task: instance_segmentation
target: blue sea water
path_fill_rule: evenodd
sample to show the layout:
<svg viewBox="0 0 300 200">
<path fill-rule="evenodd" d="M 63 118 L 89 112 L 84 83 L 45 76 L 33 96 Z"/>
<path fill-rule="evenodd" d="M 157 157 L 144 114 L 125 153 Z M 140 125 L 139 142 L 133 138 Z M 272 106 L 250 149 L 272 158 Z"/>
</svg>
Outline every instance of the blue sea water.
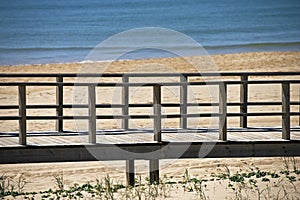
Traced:
<svg viewBox="0 0 300 200">
<path fill-rule="evenodd" d="M 187 35 L 198 42 L 211 54 L 259 51 L 300 51 L 300 0 L 254 0 L 250 1 L 242 0 L 237 1 L 233 0 L 189 0 L 185 1 L 179 0 L 168 1 L 160 0 L 100 0 L 76 0 L 68 1 L 54 0 L 50 1 L 46 0 L 12 0 L 8 1 L 0 0 L 0 65 L 77 62 L 82 61 L 95 46 L 109 37 L 120 32 L 135 28 L 146 27 L 161 27 L 175 30 Z M 130 59 L 169 56 L 159 51 L 146 50 L 137 55 L 131 55 Z M 117 48 L 111 50 L 112 55 Z"/>
</svg>

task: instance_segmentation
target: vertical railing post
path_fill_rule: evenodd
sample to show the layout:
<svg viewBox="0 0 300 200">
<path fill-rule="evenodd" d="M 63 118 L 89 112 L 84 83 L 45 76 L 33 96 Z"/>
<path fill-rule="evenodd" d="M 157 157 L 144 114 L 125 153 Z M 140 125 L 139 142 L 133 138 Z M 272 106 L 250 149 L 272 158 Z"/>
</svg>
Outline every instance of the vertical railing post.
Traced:
<svg viewBox="0 0 300 200">
<path fill-rule="evenodd" d="M 149 173 L 150 179 L 150 184 L 155 184 L 159 183 L 159 160 L 157 159 L 153 160 L 149 160 L 149 167 L 150 175 Z"/>
<path fill-rule="evenodd" d="M 283 82 L 282 85 L 282 139 L 289 140 L 290 140 L 290 83 L 286 82 Z"/>
<path fill-rule="evenodd" d="M 95 144 L 96 142 L 96 101 L 95 86 L 93 85 L 89 85 L 88 88 L 88 101 L 89 119 L 89 143 L 91 143 Z"/>
<path fill-rule="evenodd" d="M 187 110 L 187 104 L 188 88 L 186 84 L 180 86 L 180 115 L 181 113 L 180 122 L 180 128 L 185 129 L 187 128 L 187 116 L 186 118 Z M 187 83 L 188 81 L 188 76 L 180 76 L 180 79 L 181 83 Z"/>
<path fill-rule="evenodd" d="M 154 140 L 158 142 L 161 142 L 162 138 L 161 137 L 161 85 L 154 85 L 153 88 L 153 98 L 154 118 Z M 151 184 L 160 182 L 159 181 L 159 160 L 157 159 L 151 159 L 153 160 L 149 160 L 150 181 Z"/>
<path fill-rule="evenodd" d="M 219 86 L 219 140 L 221 140 L 226 141 L 227 139 L 227 85 L 224 83 L 220 83 Z"/>
<path fill-rule="evenodd" d="M 26 140 L 26 133 L 27 129 L 26 118 L 26 86 L 24 85 L 19 85 L 18 87 L 19 105 L 19 140 L 19 144 L 22 145 L 26 145 L 27 141 Z"/>
<path fill-rule="evenodd" d="M 240 118 L 240 127 L 245 128 L 247 128 L 247 113 L 248 95 L 248 85 L 247 80 L 248 82 L 248 76 L 246 75 L 241 76 L 241 78 L 242 82 L 240 86 L 240 102 L 242 105 L 240 107 L 240 113 L 243 114 Z"/>
<path fill-rule="evenodd" d="M 58 117 L 62 117 L 63 115 L 63 87 L 62 82 L 63 84 L 63 78 L 62 76 L 58 76 L 56 79 L 57 84 L 58 84 L 56 88 L 56 103 L 57 105 L 56 114 Z M 59 132 L 63 132 L 63 119 L 61 118 L 56 120 L 56 130 Z"/>
<path fill-rule="evenodd" d="M 154 140 L 158 142 L 161 142 L 161 85 L 154 85 L 153 88 L 153 100 L 154 124 Z"/>
<path fill-rule="evenodd" d="M 122 114 L 124 115 L 128 115 L 129 113 L 129 87 L 128 85 L 124 85 L 122 88 L 122 105 L 123 103 Z M 122 120 L 122 127 L 124 130 L 128 130 L 129 128 L 129 119 L 126 117 L 125 116 Z M 129 81 L 129 77 L 125 75 L 122 78 L 122 82 L 124 83 L 128 83 Z"/>
<path fill-rule="evenodd" d="M 300 90 L 298 94 L 299 94 L 299 114 L 300 112 Z M 300 113 L 299 115 L 299 120 L 298 123 L 300 127 Z"/>
<path fill-rule="evenodd" d="M 134 164 L 134 160 L 126 160 L 126 179 L 127 185 L 132 186 L 136 185 L 135 184 L 135 173 Z"/>
<path fill-rule="evenodd" d="M 134 160 L 126 160 L 126 181 L 128 186 L 134 186 L 135 184 L 135 173 L 134 164 Z M 124 116 L 128 116 L 129 112 L 129 87 L 128 85 L 124 85 L 122 88 L 122 105 L 123 103 L 122 113 Z M 129 118 L 125 117 L 122 120 L 122 129 L 127 130 L 129 129 Z M 129 83 L 129 77 L 125 75 L 122 78 L 122 82 L 126 84 L 127 83 Z"/>
</svg>

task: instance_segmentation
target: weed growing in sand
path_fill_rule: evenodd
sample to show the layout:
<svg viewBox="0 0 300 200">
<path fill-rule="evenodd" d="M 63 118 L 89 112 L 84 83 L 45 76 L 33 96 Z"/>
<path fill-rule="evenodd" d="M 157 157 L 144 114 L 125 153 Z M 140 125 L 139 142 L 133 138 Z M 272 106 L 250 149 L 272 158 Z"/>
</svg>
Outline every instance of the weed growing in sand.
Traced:
<svg viewBox="0 0 300 200">
<path fill-rule="evenodd" d="M 128 186 L 125 188 L 121 190 L 121 199 L 131 199 L 146 200 L 150 200 L 158 198 L 164 198 L 169 197 L 172 186 L 175 182 L 172 182 L 167 176 L 163 176 L 158 182 L 154 183 L 150 183 L 150 181 L 148 177 L 145 178 L 145 181 L 142 181 L 142 178 L 139 174 L 135 180 L 136 183 L 134 187 L 130 186 Z"/>
<path fill-rule="evenodd" d="M 64 182 L 63 173 L 57 173 L 59 174 L 54 174 L 53 176 L 55 180 L 56 186 L 57 186 L 59 190 L 63 191 L 64 189 L 64 185 L 65 183 Z"/>
<path fill-rule="evenodd" d="M 113 185 L 113 180 L 110 179 L 109 175 L 107 175 L 104 179 L 103 184 L 104 182 L 104 187 L 103 185 L 104 191 L 104 195 L 105 199 L 109 199 L 114 200 L 114 192 L 115 192 L 119 189 Z"/>
<path fill-rule="evenodd" d="M 7 175 L 3 174 L 0 177 L 0 197 L 2 198 L 6 196 L 13 196 L 13 197 L 24 194 L 23 191 L 24 188 L 27 182 L 26 181 L 22 173 L 21 175 L 15 177 L 5 176 Z"/>
<path fill-rule="evenodd" d="M 203 179 L 196 177 L 191 178 L 187 169 L 186 169 L 184 174 L 183 176 L 182 187 L 183 187 L 185 192 L 196 192 L 196 196 L 200 199 L 205 199 L 203 200 L 209 199 L 206 195 L 204 191 L 204 189 L 208 186 L 204 183 L 208 181 L 209 180 Z"/>
</svg>

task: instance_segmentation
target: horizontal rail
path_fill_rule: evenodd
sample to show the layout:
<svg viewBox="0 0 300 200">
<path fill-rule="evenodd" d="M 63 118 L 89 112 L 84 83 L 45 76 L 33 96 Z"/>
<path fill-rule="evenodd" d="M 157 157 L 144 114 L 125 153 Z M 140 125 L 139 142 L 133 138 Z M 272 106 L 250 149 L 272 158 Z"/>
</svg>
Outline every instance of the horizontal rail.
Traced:
<svg viewBox="0 0 300 200">
<path fill-rule="evenodd" d="M 152 119 L 156 116 L 152 115 L 143 115 L 139 114 L 141 115 L 96 115 L 97 120 L 98 119 L 148 119 L 146 118 Z M 89 119 L 89 116 L 42 116 L 38 115 L 40 116 L 26 116 L 27 121 L 28 120 L 51 120 L 64 119 L 68 120 L 77 119 Z M 221 115 L 218 113 L 195 113 L 193 114 L 163 114 L 162 113 L 161 118 L 176 118 L 187 117 L 191 118 L 198 117 L 218 117 Z M 227 113 L 227 117 L 249 116 L 280 116 L 284 113 L 282 112 L 258 112 L 254 113 Z M 21 116 L 0 116 L 0 120 L 19 120 Z M 300 112 L 290 112 L 291 117 L 292 116 L 296 116 L 300 115 Z"/>
<path fill-rule="evenodd" d="M 290 83 L 293 84 L 300 84 L 300 80 L 254 80 L 252 81 L 217 81 L 195 82 L 171 82 L 149 83 L 145 82 L 137 83 L 114 83 L 116 82 L 110 83 L 81 83 L 66 82 L 62 83 L 58 82 L 0 82 L 0 86 L 17 86 L 21 85 L 32 86 L 78 86 L 76 87 L 85 86 L 90 86 L 109 87 L 122 87 L 126 86 L 137 87 L 152 87 L 157 85 L 164 86 L 183 86 L 188 85 L 192 86 L 197 85 L 211 85 L 228 84 L 226 85 L 235 84 L 241 84 L 245 83 L 250 84 L 280 84 L 284 82 Z"/>
<path fill-rule="evenodd" d="M 247 105 L 250 106 L 280 106 L 283 104 L 280 102 L 248 102 Z M 59 107 L 59 105 L 28 105 L 27 104 L 26 109 L 55 109 Z M 96 108 L 122 108 L 126 106 L 123 104 L 96 104 Z M 190 107 L 195 106 L 204 107 L 215 106 L 219 106 L 219 103 L 187 103 L 186 106 Z M 63 107 L 61 108 L 88 108 L 88 104 L 65 104 L 61 106 Z M 153 104 L 146 103 L 143 103 L 139 104 L 128 104 L 127 107 L 138 108 L 153 107 Z M 176 103 L 162 103 L 161 106 L 164 107 L 179 107 L 183 105 L 184 104 Z M 20 107 L 17 105 L 0 105 L 0 109 L 17 109 Z M 226 104 L 228 105 L 226 106 L 240 106 L 244 104 L 237 102 L 230 102 Z M 289 105 L 300 105 L 300 100 L 299 102 L 295 101 L 293 101 L 289 103 L 291 104 Z"/>
<path fill-rule="evenodd" d="M 202 73 L 129 73 L 125 74 L 121 73 L 102 73 L 104 74 L 99 73 L 99 74 L 82 73 L 76 74 L 78 73 L 65 73 L 59 74 L 41 73 L 37 74 L 17 73 L 0 73 L 0 78 L 7 77 L 15 78 L 17 77 L 22 78 L 31 77 L 35 77 L 39 78 L 44 77 L 125 77 L 123 76 L 130 77 L 166 77 L 191 76 L 189 77 L 196 76 L 204 76 L 202 77 L 209 76 L 295 76 L 300 75 L 300 72 L 219 72 L 212 72 L 206 73 L 208 72 L 204 72 Z"/>
</svg>

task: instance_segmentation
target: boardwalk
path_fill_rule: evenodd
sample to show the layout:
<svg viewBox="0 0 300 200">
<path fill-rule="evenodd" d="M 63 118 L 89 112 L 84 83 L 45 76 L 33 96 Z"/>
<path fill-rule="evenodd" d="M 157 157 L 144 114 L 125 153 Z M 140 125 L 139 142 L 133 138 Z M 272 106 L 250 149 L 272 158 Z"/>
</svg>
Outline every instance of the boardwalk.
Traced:
<svg viewBox="0 0 300 200">
<path fill-rule="evenodd" d="M 150 177 L 152 181 L 158 178 L 158 159 L 184 158 L 221 157 L 278 156 L 300 156 L 300 129 L 299 125 L 300 117 L 300 72 L 273 73 L 268 72 L 264 73 L 212 73 L 196 74 L 192 73 L 182 74 L 61 74 L 0 74 L 1 79 L 0 87 L 17 88 L 18 105 L 0 105 L 0 111 L 13 110 L 18 111 L 17 115 L 0 115 L 0 122 L 18 122 L 18 131 L 6 131 L 7 126 L 1 125 L 0 130 L 0 163 L 49 162 L 72 161 L 107 160 L 127 160 L 128 183 L 132 185 L 134 160 L 141 159 L 150 160 Z M 262 86 L 271 84 L 278 85 L 280 89 L 277 93 L 281 97 L 280 101 L 266 99 L 262 101 L 249 101 L 250 85 L 257 85 Z M 56 89 L 55 100 L 52 104 L 28 104 L 27 101 L 30 96 L 27 92 L 27 87 L 51 87 Z M 214 86 L 217 92 L 217 102 L 209 99 L 199 102 L 189 102 L 188 98 L 192 87 L 197 87 L 196 91 L 209 86 Z M 98 88 L 121 88 L 121 103 L 99 103 L 97 98 L 104 93 L 99 93 Z M 72 103 L 64 103 L 67 87 L 81 87 L 86 88 L 86 96 L 82 95 L 86 101 L 80 104 Z M 129 92 L 132 87 L 150 88 L 152 98 L 146 102 L 137 102 L 131 103 Z M 264 117 L 266 121 L 268 117 L 281 117 L 276 126 L 257 127 L 249 126 L 249 118 Z M 36 122 L 41 120 L 56 122 L 56 130 L 52 131 L 53 127 L 43 131 L 28 131 L 28 122 Z M 217 118 L 217 127 L 202 126 L 190 127 L 189 119 Z M 179 102 L 163 102 L 166 88 L 175 87 L 179 90 Z M 86 131 L 69 130 L 64 127 L 64 123 L 73 120 L 85 121 Z M 152 121 L 152 128 L 131 128 L 130 122 L 136 119 L 145 119 Z M 228 102 L 229 88 L 234 85 L 239 86 L 239 102 Z M 121 120 L 121 127 L 110 129 L 98 128 L 104 120 Z M 28 113 L 39 109 L 49 109 L 55 110 L 56 115 L 33 115 Z M 168 81 L 154 82 L 148 82 L 146 78 L 141 82 L 133 81 L 135 77 L 154 77 Z M 76 109 L 81 108 L 85 110 L 81 115 L 64 114 L 71 108 Z M 229 118 L 237 118 L 240 127 L 230 127 L 228 122 Z M 85 82 L 83 78 L 101 78 L 108 78 L 109 81 Z M 267 111 L 257 112 L 249 111 L 251 107 L 273 108 Z M 98 110 L 117 108 L 121 112 L 109 114 Z M 134 108 L 151 109 L 150 113 L 131 112 Z M 161 121 L 166 119 L 178 121 L 178 124 L 170 123 L 165 128 Z M 207 110 L 190 113 L 188 108 L 203 108 Z M 198 92 L 201 100 L 205 96 L 204 92 Z M 166 108 L 173 108 L 177 113 L 166 111 Z M 23 78 L 33 78 L 34 81 L 24 81 Z M 240 111 L 229 111 L 236 107 Z M 110 81 L 115 79 L 120 81 Z"/>
</svg>

